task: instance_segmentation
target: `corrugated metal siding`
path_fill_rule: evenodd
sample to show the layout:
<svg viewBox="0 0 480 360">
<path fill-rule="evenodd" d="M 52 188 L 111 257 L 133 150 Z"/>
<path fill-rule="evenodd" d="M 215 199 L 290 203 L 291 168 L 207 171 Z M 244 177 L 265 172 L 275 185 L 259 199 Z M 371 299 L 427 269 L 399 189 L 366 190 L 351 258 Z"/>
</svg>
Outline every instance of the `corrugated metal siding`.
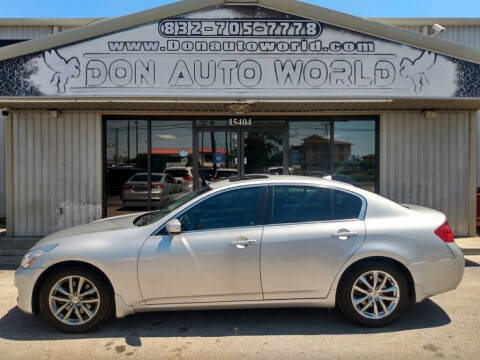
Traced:
<svg viewBox="0 0 480 360">
<path fill-rule="evenodd" d="M 98 114 L 90 112 L 65 112 L 57 118 L 50 117 L 41 112 L 13 112 L 13 167 L 14 233 L 18 236 L 38 236 L 101 218 L 102 212 L 102 190 L 101 163 L 102 159 L 101 142 L 101 118 Z"/>
<path fill-rule="evenodd" d="M 7 40 L 21 39 L 22 40 L 33 39 L 42 37 L 53 34 L 53 26 L 0 26 L 0 39 Z"/>
<path fill-rule="evenodd" d="M 438 112 L 439 116 L 435 119 L 425 119 L 420 112 L 386 112 L 381 116 L 380 127 L 380 194 L 397 202 L 415 204 L 439 210 L 446 214 L 456 236 L 468 236 L 469 222 L 469 133 L 471 112 Z"/>
<path fill-rule="evenodd" d="M 6 212 L 5 181 L 5 120 L 0 112 L 0 218 L 4 218 L 6 215 L 5 210 Z"/>
<path fill-rule="evenodd" d="M 477 140 L 478 138 L 477 147 L 477 187 L 480 187 L 480 111 L 477 111 Z"/>
<path fill-rule="evenodd" d="M 480 25 L 445 25 L 446 31 L 440 33 L 436 35 L 436 38 L 442 39 L 475 47 L 480 47 Z M 424 34 L 427 32 L 430 27 L 429 25 L 401 25 L 397 27 L 409 30 Z"/>
<path fill-rule="evenodd" d="M 476 47 L 480 47 L 480 26 L 476 25 L 462 25 L 456 26 L 450 25 L 446 26 L 447 30 L 437 35 L 437 37 L 442 39 L 464 44 Z"/>
<path fill-rule="evenodd" d="M 400 25 L 396 27 L 398 27 L 412 31 L 419 33 L 424 33 L 425 29 L 425 26 L 423 25 Z"/>
</svg>

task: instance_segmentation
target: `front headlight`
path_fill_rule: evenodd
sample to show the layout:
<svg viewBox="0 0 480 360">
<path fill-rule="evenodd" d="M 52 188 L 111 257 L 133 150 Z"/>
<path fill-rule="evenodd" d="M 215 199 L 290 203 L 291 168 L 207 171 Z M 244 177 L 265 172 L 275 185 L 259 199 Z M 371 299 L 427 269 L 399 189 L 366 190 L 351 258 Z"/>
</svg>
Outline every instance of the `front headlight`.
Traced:
<svg viewBox="0 0 480 360">
<path fill-rule="evenodd" d="M 26 254 L 25 255 L 22 260 L 21 265 L 24 268 L 29 268 L 38 258 L 52 250 L 59 245 L 57 244 L 51 246 L 43 248 L 35 249 L 30 251 Z"/>
</svg>

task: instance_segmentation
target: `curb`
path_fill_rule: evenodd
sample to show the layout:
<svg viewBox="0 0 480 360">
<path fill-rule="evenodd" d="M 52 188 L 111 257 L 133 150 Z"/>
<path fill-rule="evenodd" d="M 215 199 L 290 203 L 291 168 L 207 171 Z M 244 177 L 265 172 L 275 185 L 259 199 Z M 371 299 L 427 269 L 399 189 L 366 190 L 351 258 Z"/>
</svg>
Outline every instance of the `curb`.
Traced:
<svg viewBox="0 0 480 360">
<path fill-rule="evenodd" d="M 461 249 L 463 253 L 465 256 L 470 255 L 480 255 L 480 248 L 467 248 L 465 249 Z"/>
</svg>

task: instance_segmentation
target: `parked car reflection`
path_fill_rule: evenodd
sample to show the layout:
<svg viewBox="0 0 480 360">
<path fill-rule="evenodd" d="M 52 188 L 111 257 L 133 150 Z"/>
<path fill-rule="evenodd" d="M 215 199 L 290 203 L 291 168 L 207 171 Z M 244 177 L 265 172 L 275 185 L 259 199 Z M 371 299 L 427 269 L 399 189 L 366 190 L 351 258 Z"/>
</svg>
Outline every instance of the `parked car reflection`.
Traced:
<svg viewBox="0 0 480 360">
<path fill-rule="evenodd" d="M 214 177 L 213 176 L 213 181 L 218 181 L 228 179 L 233 176 L 236 176 L 238 172 L 236 171 L 238 170 L 234 169 L 220 168 L 222 169 L 217 169 L 217 170 Z"/>
<path fill-rule="evenodd" d="M 293 173 L 293 168 L 289 167 L 288 169 L 288 173 L 286 174 L 284 174 L 284 171 L 283 166 L 276 166 L 274 167 L 269 167 L 267 171 L 268 174 L 270 175 L 292 175 Z"/>
<path fill-rule="evenodd" d="M 147 205 L 149 196 L 148 185 L 148 173 L 140 173 L 133 176 L 123 185 L 122 198 L 123 205 L 129 207 L 136 207 L 140 206 L 142 207 Z M 167 200 L 168 196 L 181 191 L 181 185 L 169 174 L 152 173 L 151 178 L 151 199 L 153 204 L 155 202 L 160 203 Z"/>
<path fill-rule="evenodd" d="M 170 167 L 167 167 L 164 171 L 165 174 L 169 174 L 174 178 L 177 184 L 180 184 L 180 192 L 191 192 L 193 189 L 193 178 L 192 167 L 187 167 L 174 166 Z"/>
</svg>

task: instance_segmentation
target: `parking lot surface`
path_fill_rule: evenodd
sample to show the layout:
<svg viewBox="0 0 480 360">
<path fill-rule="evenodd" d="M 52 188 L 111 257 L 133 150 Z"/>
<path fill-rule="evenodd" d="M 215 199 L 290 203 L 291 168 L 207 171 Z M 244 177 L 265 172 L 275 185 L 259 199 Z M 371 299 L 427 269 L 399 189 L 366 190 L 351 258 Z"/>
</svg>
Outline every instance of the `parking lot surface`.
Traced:
<svg viewBox="0 0 480 360">
<path fill-rule="evenodd" d="M 23 314 L 16 306 L 16 290 L 13 285 L 13 271 L 0 269 L 0 359 L 89 359 L 279 359 L 480 359 L 480 256 L 469 256 L 464 278 L 458 290 L 437 296 L 409 308 L 403 317 L 392 325 L 377 329 L 362 328 L 352 323 L 335 310 L 313 309 L 232 310 L 164 312 L 140 314 L 117 320 L 112 320 L 105 326 L 93 332 L 75 335 L 61 333 L 51 328 L 41 318 Z"/>
</svg>

